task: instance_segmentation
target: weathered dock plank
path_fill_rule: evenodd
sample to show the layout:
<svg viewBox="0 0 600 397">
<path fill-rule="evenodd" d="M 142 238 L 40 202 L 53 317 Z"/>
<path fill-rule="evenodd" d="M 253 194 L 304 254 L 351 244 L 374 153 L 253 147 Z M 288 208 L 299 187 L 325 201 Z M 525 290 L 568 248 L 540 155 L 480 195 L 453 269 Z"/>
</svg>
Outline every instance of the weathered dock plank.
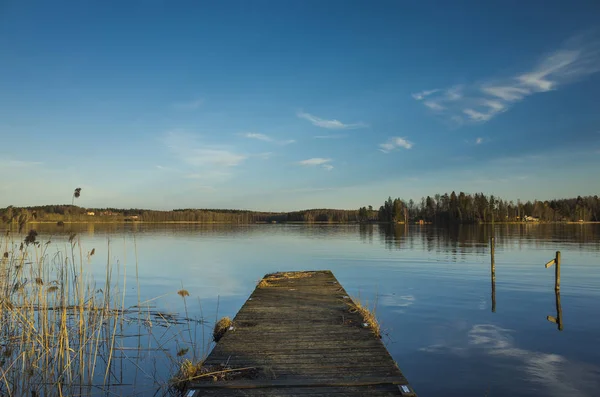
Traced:
<svg viewBox="0 0 600 397">
<path fill-rule="evenodd" d="M 350 309 L 351 299 L 330 271 L 290 272 L 266 275 L 233 320 L 233 327 L 222 337 L 204 363 L 206 366 L 254 369 L 235 372 L 226 378 L 214 381 L 207 378 L 189 385 L 186 397 L 210 396 L 415 396 L 414 392 L 378 336 L 368 327 L 364 327 L 364 321 L 360 314 Z"/>
</svg>

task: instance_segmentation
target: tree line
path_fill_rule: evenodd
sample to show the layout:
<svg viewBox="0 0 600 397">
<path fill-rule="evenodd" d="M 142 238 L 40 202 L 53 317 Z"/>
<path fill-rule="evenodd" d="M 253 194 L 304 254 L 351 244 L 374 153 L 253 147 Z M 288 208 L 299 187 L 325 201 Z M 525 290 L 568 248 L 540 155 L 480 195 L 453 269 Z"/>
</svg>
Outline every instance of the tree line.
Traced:
<svg viewBox="0 0 600 397">
<path fill-rule="evenodd" d="M 482 193 L 469 194 L 453 192 L 424 197 L 418 202 L 389 197 L 376 211 L 372 206 L 365 206 L 355 210 L 323 209 L 312 209 L 288 212 L 267 212 L 225 209 L 176 209 L 169 211 L 164 211 L 141 209 L 85 208 L 74 205 L 50 205 L 30 207 L 8 207 L 0 209 L 0 220 L 6 224 L 16 224 L 22 227 L 30 221 L 49 222 L 80 222 L 85 221 L 114 222 L 141 221 L 146 222 L 175 222 L 228 223 L 237 224 L 285 222 L 363 223 L 370 222 L 394 223 L 403 222 L 407 223 L 422 222 L 441 224 L 461 224 L 494 222 L 547 221 L 559 222 L 564 221 L 600 221 L 600 199 L 596 196 L 579 196 L 575 198 L 538 201 L 517 202 L 504 200 L 493 195 L 486 195 Z"/>
<path fill-rule="evenodd" d="M 169 211 L 164 211 L 141 209 L 93 208 L 84 208 L 73 205 L 45 205 L 47 206 L 24 207 L 16 207 L 10 206 L 0 210 L 0 218 L 4 224 L 15 224 L 22 225 L 32 221 L 43 222 L 81 222 L 85 221 L 112 222 L 140 221 L 147 222 L 184 222 L 245 224 L 254 223 L 301 222 L 354 223 L 359 221 L 358 210 L 316 209 L 279 213 L 281 212 L 264 212 L 243 210 L 221 209 L 176 209 Z"/>
<path fill-rule="evenodd" d="M 376 221 L 389 223 L 406 222 L 427 222 L 443 224 L 461 224 L 495 222 L 511 222 L 534 221 L 550 222 L 579 221 L 600 221 L 600 200 L 597 195 L 563 199 L 557 199 L 542 201 L 537 200 L 524 202 L 507 201 L 493 195 L 488 196 L 482 193 L 477 193 L 473 195 L 460 192 L 458 195 L 454 192 L 424 197 L 418 203 L 411 200 L 405 201 L 399 198 L 393 199 L 389 197 L 377 211 L 370 210 L 365 207 L 359 208 L 359 217 L 361 221 Z"/>
</svg>

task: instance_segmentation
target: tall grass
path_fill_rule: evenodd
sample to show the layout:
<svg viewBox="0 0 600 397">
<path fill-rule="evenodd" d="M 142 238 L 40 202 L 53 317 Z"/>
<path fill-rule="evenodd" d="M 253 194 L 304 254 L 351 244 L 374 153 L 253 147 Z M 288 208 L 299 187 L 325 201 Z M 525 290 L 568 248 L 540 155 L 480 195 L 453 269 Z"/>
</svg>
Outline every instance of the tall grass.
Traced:
<svg viewBox="0 0 600 397">
<path fill-rule="evenodd" d="M 367 300 L 364 304 L 359 297 L 352 297 L 348 303 L 350 313 L 358 313 L 362 318 L 364 322 L 362 326 L 369 328 L 376 337 L 381 338 L 382 336 L 381 331 L 381 327 L 378 320 L 377 321 L 376 312 L 377 304 L 375 303 L 371 308 Z"/>
<path fill-rule="evenodd" d="M 194 361 L 203 355 L 192 337 L 192 328 L 205 327 L 202 320 L 157 311 L 149 302 L 140 302 L 139 293 L 137 306 L 125 307 L 126 266 L 116 265 L 117 277 L 113 278 L 114 265 L 108 258 L 103 283 L 97 286 L 92 277 L 88 263 L 96 250 L 85 251 L 76 235 L 72 234 L 65 243 L 65 249 L 55 249 L 51 241 L 40 241 L 36 232 L 32 231 L 22 240 L 7 232 L 0 240 L 0 396 L 74 396 L 112 393 L 120 396 L 123 392 L 108 392 L 123 386 L 129 387 L 127 394 L 147 395 L 150 390 L 137 390 L 131 383 L 152 385 L 154 395 L 170 390 L 169 376 L 162 376 L 157 366 L 167 366 L 176 371 L 190 350 Z M 148 365 L 145 355 L 152 351 L 153 368 Z M 133 336 L 137 337 L 137 344 L 130 346 L 128 341 Z"/>
</svg>

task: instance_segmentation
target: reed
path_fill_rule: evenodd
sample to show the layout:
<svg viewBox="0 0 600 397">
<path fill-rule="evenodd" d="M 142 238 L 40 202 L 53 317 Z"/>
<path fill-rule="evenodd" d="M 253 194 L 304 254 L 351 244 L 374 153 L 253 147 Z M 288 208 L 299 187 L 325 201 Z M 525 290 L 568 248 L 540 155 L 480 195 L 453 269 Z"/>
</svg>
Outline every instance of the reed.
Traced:
<svg viewBox="0 0 600 397">
<path fill-rule="evenodd" d="M 183 317 L 153 309 L 149 301 L 141 302 L 138 294 L 137 305 L 127 307 L 125 296 L 127 274 L 125 264 L 107 261 L 104 281 L 98 287 L 87 264 L 96 253 L 95 247 L 86 252 L 75 234 L 70 235 L 63 249 L 53 249 L 57 246 L 48 240 L 40 240 L 40 236 L 33 229 L 22 239 L 7 232 L 0 239 L 0 396 L 83 396 L 109 392 L 131 382 L 124 380 L 135 370 L 135 382 L 153 385 L 155 395 L 168 392 L 171 384 L 169 377 L 156 368 L 157 361 L 178 371 L 181 362 L 191 355 L 194 361 L 205 353 L 199 352 L 192 330 L 205 325 L 203 319 L 191 319 L 187 314 Z M 155 365 L 153 370 L 143 363 L 143 355 L 152 352 Z M 127 337 L 137 331 L 138 341 L 137 346 L 128 346 Z M 178 294 L 184 298 L 190 294 L 183 289 Z M 110 259 L 110 242 L 107 247 Z"/>
<path fill-rule="evenodd" d="M 379 338 L 381 338 L 381 327 L 377 319 L 376 314 L 376 304 L 374 304 L 372 308 L 369 306 L 368 302 L 362 303 L 359 298 L 352 298 L 348 304 L 350 313 L 358 313 L 362 317 L 363 321 L 363 326 L 368 328 Z"/>
</svg>

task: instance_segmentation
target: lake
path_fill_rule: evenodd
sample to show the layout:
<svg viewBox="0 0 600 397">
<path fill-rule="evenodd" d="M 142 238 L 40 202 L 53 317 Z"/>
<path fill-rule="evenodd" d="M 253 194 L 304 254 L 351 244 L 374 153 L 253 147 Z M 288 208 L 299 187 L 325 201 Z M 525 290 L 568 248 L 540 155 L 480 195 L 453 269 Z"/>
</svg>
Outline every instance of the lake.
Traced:
<svg viewBox="0 0 600 397">
<path fill-rule="evenodd" d="M 350 294 L 376 305 L 376 312 L 385 334 L 384 343 L 420 396 L 595 396 L 600 387 L 600 225 L 586 224 L 561 225 L 549 224 L 478 226 L 439 228 L 429 225 L 274 225 L 120 224 L 72 225 L 85 251 L 96 249 L 88 264 L 99 284 L 105 279 L 107 258 L 119 267 L 115 279 L 126 275 L 125 300 L 131 304 L 150 299 L 157 309 L 182 313 L 207 319 L 206 340 L 216 316 L 234 316 L 264 274 L 277 271 L 330 269 Z M 557 315 L 553 268 L 547 269 L 543 265 L 553 258 L 557 250 L 562 252 L 561 301 L 563 330 L 546 318 Z M 52 235 L 51 250 L 65 249 L 69 235 L 52 225 L 36 225 L 41 241 Z M 489 241 L 493 228 L 496 244 L 495 313 L 492 308 Z M 136 382 L 152 387 L 148 377 L 139 375 Z M 191 294 L 185 301 L 176 293 L 183 288 Z M 154 369 L 165 379 L 167 368 Z M 149 352 L 143 359 L 149 361 L 155 353 Z M 194 330 L 196 339 L 201 340 L 199 330 Z"/>
</svg>

